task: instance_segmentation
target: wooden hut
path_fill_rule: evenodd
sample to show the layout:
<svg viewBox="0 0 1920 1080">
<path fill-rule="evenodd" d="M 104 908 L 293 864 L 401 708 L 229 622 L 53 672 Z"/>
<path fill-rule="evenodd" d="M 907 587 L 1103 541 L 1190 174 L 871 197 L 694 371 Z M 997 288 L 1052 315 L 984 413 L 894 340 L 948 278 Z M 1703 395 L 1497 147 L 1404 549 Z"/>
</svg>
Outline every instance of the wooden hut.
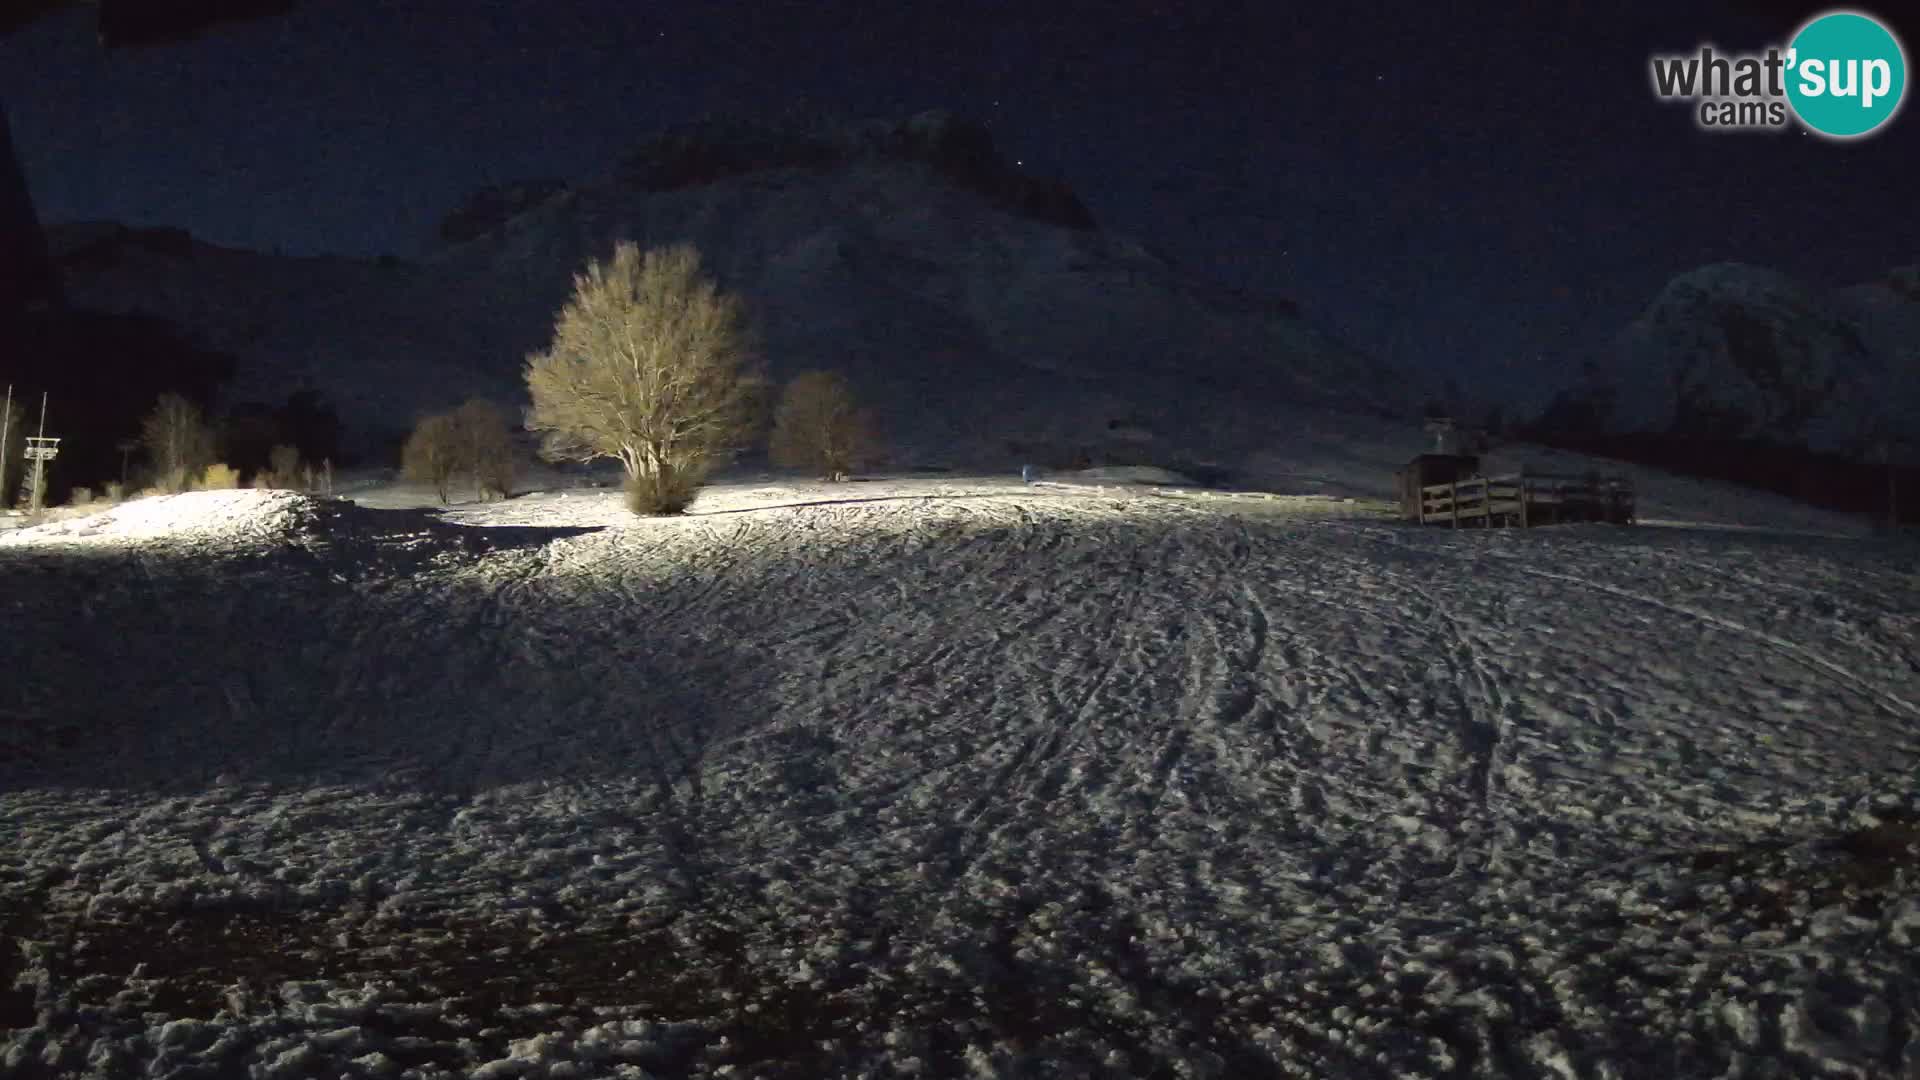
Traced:
<svg viewBox="0 0 1920 1080">
<path fill-rule="evenodd" d="M 1418 458 L 1400 473 L 1403 515 L 1409 521 L 1458 527 L 1529 526 L 1578 522 L 1604 522 L 1632 525 L 1636 520 L 1635 495 L 1629 478 L 1591 473 L 1581 476 L 1546 474 L 1523 470 L 1507 475 L 1488 477 L 1473 469 L 1466 474 L 1425 482 Z"/>
<path fill-rule="evenodd" d="M 1478 475 L 1480 468 L 1480 459 L 1477 455 L 1442 452 L 1428 452 L 1417 456 L 1396 473 L 1400 503 L 1404 518 L 1414 521 L 1422 521 L 1423 490 L 1430 485 L 1448 484 L 1466 480 Z"/>
</svg>

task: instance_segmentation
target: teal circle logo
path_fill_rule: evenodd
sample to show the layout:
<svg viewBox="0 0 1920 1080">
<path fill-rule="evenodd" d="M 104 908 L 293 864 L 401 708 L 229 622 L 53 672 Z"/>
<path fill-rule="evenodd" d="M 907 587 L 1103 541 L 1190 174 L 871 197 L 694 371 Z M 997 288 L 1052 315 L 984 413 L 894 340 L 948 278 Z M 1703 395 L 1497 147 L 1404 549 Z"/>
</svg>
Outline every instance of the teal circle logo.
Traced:
<svg viewBox="0 0 1920 1080">
<path fill-rule="evenodd" d="M 1891 31 L 1872 17 L 1848 10 L 1820 15 L 1802 27 L 1789 46 L 1786 96 L 1801 122 L 1816 133 L 1841 139 L 1865 135 L 1885 125 L 1900 108 L 1906 84 L 1906 61 L 1902 47 Z"/>
</svg>

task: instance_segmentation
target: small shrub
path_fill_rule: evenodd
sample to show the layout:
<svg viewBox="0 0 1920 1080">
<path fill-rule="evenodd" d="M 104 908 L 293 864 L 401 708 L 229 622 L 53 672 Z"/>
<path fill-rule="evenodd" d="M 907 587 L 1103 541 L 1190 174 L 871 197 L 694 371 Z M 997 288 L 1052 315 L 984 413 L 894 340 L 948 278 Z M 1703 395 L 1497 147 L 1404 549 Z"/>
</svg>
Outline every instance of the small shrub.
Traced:
<svg viewBox="0 0 1920 1080">
<path fill-rule="evenodd" d="M 624 486 L 625 504 L 632 513 L 644 516 L 662 516 L 680 514 L 690 505 L 705 479 L 704 468 L 689 467 L 678 469 L 662 468 L 628 476 Z"/>
<path fill-rule="evenodd" d="M 118 504 L 126 500 L 126 485 L 120 482 L 112 481 L 105 484 L 105 497 L 108 502 Z"/>
<path fill-rule="evenodd" d="M 477 482 L 483 502 L 490 494 L 504 500 L 512 497 L 517 471 L 511 452 L 482 462 L 476 474 Z"/>
<path fill-rule="evenodd" d="M 85 507 L 90 505 L 94 502 L 95 496 L 93 490 L 86 486 L 76 486 L 70 491 L 69 505 L 75 507 Z"/>
<path fill-rule="evenodd" d="M 200 489 L 205 490 L 230 490 L 240 488 L 240 473 L 230 466 L 222 463 L 215 463 L 207 466 L 200 478 Z"/>
</svg>

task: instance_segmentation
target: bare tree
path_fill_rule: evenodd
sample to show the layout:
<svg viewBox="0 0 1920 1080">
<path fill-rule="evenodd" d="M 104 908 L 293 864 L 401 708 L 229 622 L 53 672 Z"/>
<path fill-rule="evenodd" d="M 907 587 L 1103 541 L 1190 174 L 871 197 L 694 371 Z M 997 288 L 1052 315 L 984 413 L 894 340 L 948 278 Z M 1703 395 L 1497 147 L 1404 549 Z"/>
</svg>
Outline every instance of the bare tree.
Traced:
<svg viewBox="0 0 1920 1080">
<path fill-rule="evenodd" d="M 475 397 L 462 405 L 452 414 L 460 445 L 460 467 L 470 475 L 475 485 L 477 497 L 484 501 L 489 493 L 497 493 L 502 499 L 511 496 L 515 470 L 512 441 L 506 413 L 490 401 Z"/>
<path fill-rule="evenodd" d="M 460 448 L 457 430 L 452 415 L 435 413 L 420 420 L 402 448 L 402 473 L 410 481 L 432 484 L 442 505 L 449 502 L 451 481 L 459 466 Z"/>
<path fill-rule="evenodd" d="M 270 487 L 291 489 L 300 487 L 300 456 L 297 447 L 285 444 L 274 445 L 269 454 Z"/>
<path fill-rule="evenodd" d="M 835 371 L 808 371 L 790 380 L 775 410 L 768 455 L 777 466 L 814 469 L 825 479 L 841 481 L 856 468 L 872 461 L 879 448 L 871 413 L 859 407 L 845 378 Z"/>
<path fill-rule="evenodd" d="M 122 466 L 119 479 L 120 484 L 124 487 L 127 482 L 130 456 L 141 449 L 143 445 L 141 438 L 126 438 L 119 440 L 116 444 L 116 449 L 122 454 Z"/>
<path fill-rule="evenodd" d="M 161 396 L 142 424 L 142 442 L 146 449 L 154 474 L 154 483 L 164 490 L 174 492 L 185 491 L 201 477 L 205 468 L 213 459 L 213 434 L 198 406 L 180 394 L 168 393 Z"/>
<path fill-rule="evenodd" d="M 621 242 L 608 262 L 595 261 L 575 277 L 574 294 L 558 314 L 551 346 L 529 356 L 524 372 L 532 400 L 525 426 L 544 435 L 543 453 L 556 460 L 618 459 L 626 471 L 630 506 L 638 513 L 675 513 L 686 508 L 709 469 L 746 444 L 758 424 L 762 381 L 750 366 L 751 350 L 743 306 L 701 274 L 699 254 L 687 245 L 643 252 L 634 243 Z"/>
</svg>

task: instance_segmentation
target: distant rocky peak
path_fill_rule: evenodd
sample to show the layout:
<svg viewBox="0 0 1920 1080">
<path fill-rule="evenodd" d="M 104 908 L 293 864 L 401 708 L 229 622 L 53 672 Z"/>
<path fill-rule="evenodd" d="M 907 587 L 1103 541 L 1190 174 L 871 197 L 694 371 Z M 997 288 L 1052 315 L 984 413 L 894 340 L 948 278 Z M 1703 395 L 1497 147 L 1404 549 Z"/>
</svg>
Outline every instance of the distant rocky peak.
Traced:
<svg viewBox="0 0 1920 1080">
<path fill-rule="evenodd" d="M 864 162 L 917 163 L 957 187 L 973 193 L 995 209 L 1017 217 L 1079 231 L 1098 230 L 1093 215 L 1065 182 L 1026 174 L 999 151 L 987 126 L 940 111 L 923 112 L 903 121 L 849 121 L 816 111 L 795 110 L 767 117 L 717 115 L 667 126 L 618 160 L 612 182 L 630 190 L 648 192 L 682 191 L 757 172 L 788 169 L 828 171 Z M 565 180 L 543 177 L 484 187 L 467 196 L 439 225 L 439 239 L 450 246 L 475 239 L 573 189 Z"/>
<path fill-rule="evenodd" d="M 439 237 L 444 243 L 458 244 L 488 233 L 512 218 L 542 203 L 567 188 L 566 183 L 558 179 L 542 178 L 486 187 L 475 191 L 443 219 L 439 228 Z"/>
<path fill-rule="evenodd" d="M 1890 291 L 1912 302 L 1920 303 L 1920 265 L 1897 268 L 1889 272 L 1882 284 Z"/>
<path fill-rule="evenodd" d="M 714 117 L 669 127 L 622 158 L 616 171 L 617 181 L 636 190 L 661 191 L 694 187 L 749 173 L 777 169 L 831 169 L 868 159 L 922 163 L 954 184 L 979 195 L 1000 210 L 1021 217 L 1078 230 L 1094 230 L 1097 226 L 1090 212 L 1066 183 L 1027 175 L 1004 157 L 984 125 L 932 110 L 901 121 L 846 122 L 818 113 L 791 113 L 770 118 Z"/>
</svg>

